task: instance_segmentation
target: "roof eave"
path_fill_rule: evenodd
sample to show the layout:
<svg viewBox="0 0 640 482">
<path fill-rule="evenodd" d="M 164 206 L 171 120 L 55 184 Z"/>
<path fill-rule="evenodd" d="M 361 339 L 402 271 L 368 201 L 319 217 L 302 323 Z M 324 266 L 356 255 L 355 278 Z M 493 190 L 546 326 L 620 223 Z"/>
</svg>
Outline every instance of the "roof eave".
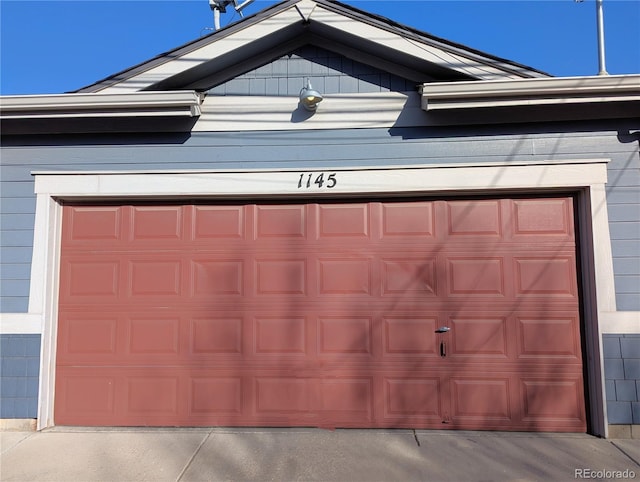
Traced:
<svg viewBox="0 0 640 482">
<path fill-rule="evenodd" d="M 129 132 L 141 129 L 157 129 L 164 132 L 189 130 L 201 114 L 202 95 L 194 91 L 155 91 L 151 92 L 114 93 L 84 93 L 8 96 L 0 97 L 0 118 L 3 134 L 91 132 Z M 141 118 L 151 122 L 140 122 Z"/>
<path fill-rule="evenodd" d="M 426 83 L 421 86 L 422 108 L 427 111 L 482 108 L 508 106 L 524 106 L 558 104 L 569 104 L 610 102 L 616 100 L 640 100 L 640 75 L 614 75 L 610 76 L 595 76 L 551 78 L 520 79 L 487 81 Z"/>
<path fill-rule="evenodd" d="M 421 106 L 434 124 L 443 125 L 501 124 L 508 123 L 571 122 L 611 119 L 640 119 L 640 75 L 629 75 L 547 78 L 500 81 L 482 81 L 447 83 L 426 83 L 421 86 Z"/>
</svg>

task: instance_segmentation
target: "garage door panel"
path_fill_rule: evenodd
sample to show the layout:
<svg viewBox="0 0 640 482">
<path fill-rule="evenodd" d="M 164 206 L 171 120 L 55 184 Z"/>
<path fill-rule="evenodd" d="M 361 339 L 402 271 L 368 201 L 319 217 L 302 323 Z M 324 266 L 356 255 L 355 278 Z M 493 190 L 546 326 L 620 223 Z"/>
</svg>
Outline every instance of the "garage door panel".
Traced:
<svg viewBox="0 0 640 482">
<path fill-rule="evenodd" d="M 255 354 L 260 355 L 268 354 L 275 355 L 307 355 L 309 350 L 307 348 L 306 321 L 305 317 L 280 316 L 282 317 L 256 317 L 254 321 L 255 337 Z"/>
<path fill-rule="evenodd" d="M 213 255 L 208 258 L 201 257 L 191 261 L 191 296 L 203 298 L 208 298 L 212 296 L 218 296 L 225 297 L 234 296 L 239 297 L 244 294 L 244 260 L 235 258 L 226 258 L 220 255 L 216 256 Z"/>
<path fill-rule="evenodd" d="M 550 375 L 547 380 L 522 378 L 521 383 L 521 389 L 523 404 L 523 421 L 549 421 L 554 420 L 577 423 L 585 421 L 583 398 L 583 387 L 581 381 L 577 377 L 572 379 L 555 379 Z"/>
<path fill-rule="evenodd" d="M 501 202 L 497 200 L 476 201 L 452 201 L 447 203 L 448 211 L 448 219 L 447 234 L 451 237 L 464 236 L 483 237 L 493 237 L 497 239 L 502 235 L 502 229 Z"/>
<path fill-rule="evenodd" d="M 325 424 L 335 425 L 340 422 L 349 424 L 358 423 L 370 424 L 373 420 L 373 377 L 360 378 L 336 377 L 329 379 L 319 380 L 319 417 L 324 420 Z"/>
<path fill-rule="evenodd" d="M 255 281 L 256 291 L 257 295 L 304 295 L 308 293 L 307 280 L 307 263 L 305 259 L 290 258 L 274 259 L 271 258 L 267 259 L 256 259 L 255 264 L 256 270 Z"/>
<path fill-rule="evenodd" d="M 127 403 L 125 409 L 126 413 L 140 416 L 142 421 L 147 416 L 155 416 L 174 417 L 178 415 L 178 405 L 179 401 L 178 392 L 179 378 L 176 376 L 171 376 L 155 374 L 150 374 L 146 375 L 135 375 L 127 379 L 126 399 Z"/>
<path fill-rule="evenodd" d="M 245 212 L 246 208 L 242 206 L 193 206 L 192 236 L 196 242 L 204 242 L 231 240 L 234 241 L 245 239 Z"/>
<path fill-rule="evenodd" d="M 143 317 L 130 317 L 128 325 L 128 351 L 133 356 L 150 356 L 161 355 L 175 357 L 179 351 L 180 323 L 180 319 L 172 316 L 147 316 Z"/>
<path fill-rule="evenodd" d="M 435 332 L 438 326 L 438 319 L 435 317 L 404 317 L 398 316 L 386 315 L 383 317 L 384 329 L 384 348 L 383 356 L 388 357 L 408 356 L 433 357 L 437 356 L 437 344 Z"/>
<path fill-rule="evenodd" d="M 339 204 L 317 205 L 318 211 L 318 238 L 347 238 L 351 237 L 358 238 L 368 238 L 370 234 L 370 206 L 367 204 L 350 204 Z"/>
<path fill-rule="evenodd" d="M 186 209 L 182 206 L 134 206 L 131 213 L 133 229 L 131 231 L 131 240 L 133 244 L 143 243 L 147 246 L 151 245 L 175 242 L 181 240 L 185 235 L 184 231 L 183 214 Z"/>
<path fill-rule="evenodd" d="M 107 256 L 98 261 L 89 257 L 75 257 L 68 259 L 61 270 L 60 281 L 60 303 L 66 303 L 116 302 L 120 294 L 120 275 L 121 269 L 119 260 L 114 257 Z"/>
<path fill-rule="evenodd" d="M 448 324 L 450 328 L 450 348 L 449 357 L 467 357 L 476 359 L 493 358 L 508 359 L 508 346 L 507 317 L 501 317 L 467 315 L 451 317 Z"/>
<path fill-rule="evenodd" d="M 505 260 L 501 257 L 477 257 L 450 257 L 447 259 L 448 265 L 448 283 L 450 296 L 505 296 Z"/>
<path fill-rule="evenodd" d="M 307 234 L 307 206 L 301 205 L 287 205 L 283 206 L 256 206 L 256 239 L 271 238 L 306 238 Z"/>
<path fill-rule="evenodd" d="M 58 375 L 56 383 L 56 402 L 55 417 L 58 423 L 72 423 L 79 418 L 89 420 L 112 420 L 115 415 L 116 389 L 117 377 L 106 374 L 98 374 L 86 369 L 58 368 Z"/>
<path fill-rule="evenodd" d="M 573 217 L 571 213 L 572 209 L 572 201 L 568 199 L 519 199 L 512 202 L 513 216 L 514 220 L 513 227 L 515 237 L 520 238 L 528 236 L 532 236 L 554 239 L 574 239 Z"/>
<path fill-rule="evenodd" d="M 324 357 L 331 356 L 350 355 L 371 356 L 373 353 L 373 320 L 369 317 L 342 317 L 320 316 L 318 322 L 318 355 Z"/>
<path fill-rule="evenodd" d="M 523 256 L 514 258 L 515 267 L 516 293 L 520 296 L 549 296 L 577 298 L 576 274 L 574 257 L 560 254 L 542 257 Z"/>
<path fill-rule="evenodd" d="M 189 415 L 241 415 L 243 411 L 243 382 L 241 377 L 235 377 L 231 376 L 223 377 L 193 377 L 190 382 Z"/>
<path fill-rule="evenodd" d="M 372 276 L 372 268 L 370 259 L 355 259 L 351 257 L 346 258 L 320 258 L 318 261 L 319 285 L 319 294 L 323 295 L 327 294 L 336 295 L 348 295 L 355 294 L 368 295 L 372 294 L 373 281 Z"/>
<path fill-rule="evenodd" d="M 436 257 L 422 258 L 405 257 L 394 259 L 385 258 L 381 260 L 382 292 L 382 296 L 391 296 L 396 297 L 406 295 L 424 296 L 433 297 L 437 295 L 436 278 L 437 280 L 436 267 Z"/>
<path fill-rule="evenodd" d="M 579 361 L 581 357 L 579 334 L 579 321 L 576 315 L 570 314 L 541 314 L 532 313 L 521 315 L 517 317 L 519 336 L 519 357 L 524 359 L 529 358 L 542 358 L 547 359 L 551 357 L 564 358 L 572 358 Z"/>
<path fill-rule="evenodd" d="M 75 313 L 65 315 L 58 320 L 61 330 L 59 336 L 58 361 L 62 362 L 79 358 L 85 360 L 116 356 L 119 320 L 117 316 L 103 315 L 91 312 L 92 313 L 80 314 Z"/>
<path fill-rule="evenodd" d="M 278 412 L 282 417 L 294 412 L 309 414 L 314 412 L 312 403 L 314 398 L 310 395 L 314 392 L 314 380 L 292 377 L 255 377 L 255 393 L 256 399 L 255 412 L 259 418 L 262 414 L 268 416 Z"/>
<path fill-rule="evenodd" d="M 397 242 L 405 240 L 412 240 L 418 238 L 428 239 L 435 237 L 435 224 L 434 203 L 426 202 L 400 203 L 382 203 L 381 207 L 382 211 L 382 219 L 381 234 L 383 239 L 387 238 L 392 241 Z"/>
<path fill-rule="evenodd" d="M 441 378 L 437 376 L 412 377 L 392 376 L 385 376 L 383 380 L 384 388 L 384 418 L 386 422 L 397 423 L 419 420 L 434 423 L 441 424 L 444 417 L 443 396 L 443 384 Z"/>
<path fill-rule="evenodd" d="M 64 206 L 60 280 L 58 356 L 56 378 L 56 423 L 95 425 L 184 425 L 378 427 L 585 431 L 577 274 L 571 198 L 360 202 L 166 205 Z M 105 226 L 95 227 L 94 214 Z"/>
<path fill-rule="evenodd" d="M 106 241 L 114 244 L 118 244 L 123 241 L 121 237 L 124 214 L 122 208 L 117 206 L 94 206 L 80 207 L 65 210 L 65 216 L 68 227 L 64 234 L 64 243 L 70 245 L 92 245 L 99 244 Z"/>
<path fill-rule="evenodd" d="M 242 317 L 237 316 L 237 312 L 231 312 L 226 315 L 217 313 L 215 315 L 192 318 L 190 321 L 190 354 L 198 356 L 228 354 L 239 355 L 243 353 L 243 329 L 244 321 Z"/>
<path fill-rule="evenodd" d="M 180 260 L 137 259 L 129 261 L 128 266 L 129 279 L 128 292 L 128 296 L 132 298 L 141 297 L 141 298 L 154 297 L 176 297 L 182 295 L 182 264 Z"/>
<path fill-rule="evenodd" d="M 454 376 L 451 381 L 452 391 L 452 422 L 457 423 L 471 422 L 496 425 L 510 425 L 513 421 L 513 415 L 510 398 L 511 388 L 509 377 L 485 377 L 479 376 L 472 378 L 458 378 Z"/>
</svg>

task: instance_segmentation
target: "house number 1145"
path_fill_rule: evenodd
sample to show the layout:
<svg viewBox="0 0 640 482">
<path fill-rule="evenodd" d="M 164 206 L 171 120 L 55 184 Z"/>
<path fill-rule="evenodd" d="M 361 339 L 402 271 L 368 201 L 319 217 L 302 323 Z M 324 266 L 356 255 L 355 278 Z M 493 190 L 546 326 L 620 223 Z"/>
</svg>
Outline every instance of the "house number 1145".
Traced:
<svg viewBox="0 0 640 482">
<path fill-rule="evenodd" d="M 317 187 L 318 188 L 326 188 L 330 189 L 336 186 L 337 182 L 336 173 L 300 173 L 298 184 L 299 189 L 305 188 L 309 189 Z"/>
</svg>

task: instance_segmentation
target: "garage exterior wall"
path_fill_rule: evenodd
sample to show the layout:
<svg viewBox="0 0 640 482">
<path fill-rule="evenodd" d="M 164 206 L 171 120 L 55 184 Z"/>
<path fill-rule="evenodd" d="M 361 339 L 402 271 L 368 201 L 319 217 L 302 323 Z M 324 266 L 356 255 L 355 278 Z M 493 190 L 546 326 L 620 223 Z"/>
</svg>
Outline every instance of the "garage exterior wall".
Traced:
<svg viewBox="0 0 640 482">
<path fill-rule="evenodd" d="M 414 90 L 415 83 L 396 75 L 350 59 L 340 54 L 312 45 L 306 45 L 263 66 L 238 76 L 211 89 L 209 93 L 213 95 L 285 96 L 297 97 L 301 87 L 308 78 L 316 89 L 324 94 L 349 93 L 364 93 L 396 91 L 400 92 Z"/>
<path fill-rule="evenodd" d="M 610 424 L 640 424 L 640 335 L 604 334 L 603 339 L 604 362 L 606 386 L 607 411 Z"/>
<path fill-rule="evenodd" d="M 0 348 L 2 355 L 0 367 L 0 418 L 5 419 L 36 418 L 37 414 L 40 358 L 40 335 L 34 334 L 5 334 L 0 336 Z"/>
<path fill-rule="evenodd" d="M 606 158 L 611 160 L 608 166 L 607 198 L 615 279 L 617 310 L 622 311 L 640 311 L 640 176 L 637 140 L 629 140 L 619 133 L 629 132 L 626 126 L 596 125 L 584 126 L 576 132 L 575 126 L 566 125 L 547 131 L 496 127 L 484 130 L 410 128 L 406 129 L 367 129 L 283 132 L 207 133 L 169 136 L 151 136 L 31 139 L 7 138 L 3 140 L 1 173 L 2 239 L 2 313 L 28 313 L 35 206 L 33 171 L 112 171 L 141 170 L 330 168 L 337 167 L 420 165 L 454 163 L 510 162 L 517 163 L 556 160 Z M 640 377 L 637 372 L 637 348 L 625 348 L 637 341 L 637 334 L 606 335 L 604 340 L 605 372 L 610 423 L 640 423 L 639 403 Z M 0 414 L 2 418 L 34 418 L 37 401 L 32 370 L 23 374 L 18 365 L 33 365 L 39 345 L 39 335 L 18 335 L 4 333 L 2 337 L 2 405 L 8 407 Z M 13 384 L 26 389 L 11 397 Z M 636 388 L 636 400 L 629 400 L 632 383 Z M 21 352 L 26 336 L 31 351 Z M 621 350 L 616 352 L 616 340 Z"/>
<path fill-rule="evenodd" d="M 20 144 L 20 140 L 7 139 L 3 148 L 1 169 L 2 309 L 3 313 L 25 313 L 28 308 L 29 280 L 35 207 L 32 171 L 97 171 L 124 170 L 317 168 L 482 162 L 538 162 L 549 160 L 600 158 L 612 159 L 608 166 L 607 196 L 615 278 L 617 309 L 621 311 L 639 311 L 640 306 L 640 160 L 637 141 L 621 141 L 617 128 L 604 129 L 596 127 L 580 132 L 567 126 L 552 132 L 518 132 L 500 135 L 500 128 L 478 134 L 472 131 L 417 128 L 413 129 L 381 129 L 326 131 L 278 132 L 277 136 L 268 132 L 223 133 L 197 133 L 187 137 L 134 137 L 128 142 L 122 138 L 34 140 L 32 145 Z"/>
</svg>

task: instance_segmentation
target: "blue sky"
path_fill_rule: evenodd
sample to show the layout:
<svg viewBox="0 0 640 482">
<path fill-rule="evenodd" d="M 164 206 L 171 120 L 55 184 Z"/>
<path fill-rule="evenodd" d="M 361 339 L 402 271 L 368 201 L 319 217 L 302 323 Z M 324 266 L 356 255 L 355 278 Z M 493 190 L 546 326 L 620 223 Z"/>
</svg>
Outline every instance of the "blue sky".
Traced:
<svg viewBox="0 0 640 482">
<path fill-rule="evenodd" d="M 75 90 L 151 58 L 211 32 L 214 19 L 207 0 L 66 0 L 0 0 L 0 95 L 60 93 Z M 470 0 L 409 0 L 342 0 L 354 7 L 387 17 L 395 21 L 470 47 L 533 67 L 556 76 L 596 75 L 598 71 L 595 0 L 584 0 L 581 4 L 570 0 Z M 611 74 L 640 73 L 640 0 L 604 0 L 607 71 Z M 257 0 L 243 11 L 249 15 L 278 2 L 272 0 Z M 230 10 L 220 18 L 222 27 L 239 19 L 238 15 Z"/>
</svg>

